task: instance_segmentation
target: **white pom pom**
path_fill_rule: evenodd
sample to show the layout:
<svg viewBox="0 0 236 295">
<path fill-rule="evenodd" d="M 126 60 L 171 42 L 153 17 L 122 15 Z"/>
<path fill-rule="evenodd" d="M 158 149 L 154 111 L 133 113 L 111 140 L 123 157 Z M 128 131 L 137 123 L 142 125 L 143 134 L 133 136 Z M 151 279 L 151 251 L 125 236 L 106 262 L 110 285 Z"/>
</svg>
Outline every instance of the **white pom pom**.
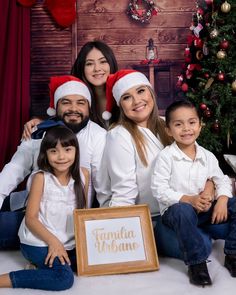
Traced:
<svg viewBox="0 0 236 295">
<path fill-rule="evenodd" d="M 108 120 L 111 118 L 112 114 L 108 111 L 104 111 L 102 114 L 102 118 L 107 121 Z"/>
<path fill-rule="evenodd" d="M 55 116 L 56 114 L 56 110 L 53 108 L 49 107 L 47 110 L 47 114 L 50 116 Z"/>
</svg>

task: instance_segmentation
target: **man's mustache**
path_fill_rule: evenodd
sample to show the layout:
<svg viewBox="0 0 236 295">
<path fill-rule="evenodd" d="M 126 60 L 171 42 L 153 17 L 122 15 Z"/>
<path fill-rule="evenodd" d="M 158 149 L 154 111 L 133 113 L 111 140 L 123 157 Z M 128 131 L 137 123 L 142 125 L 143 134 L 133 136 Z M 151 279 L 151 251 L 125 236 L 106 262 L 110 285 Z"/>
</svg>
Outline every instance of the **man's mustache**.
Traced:
<svg viewBox="0 0 236 295">
<path fill-rule="evenodd" d="M 84 117 L 83 113 L 79 112 L 75 112 L 69 111 L 71 112 L 67 112 L 63 114 L 63 118 L 68 115 L 76 115 L 81 117 L 82 119 Z"/>
</svg>

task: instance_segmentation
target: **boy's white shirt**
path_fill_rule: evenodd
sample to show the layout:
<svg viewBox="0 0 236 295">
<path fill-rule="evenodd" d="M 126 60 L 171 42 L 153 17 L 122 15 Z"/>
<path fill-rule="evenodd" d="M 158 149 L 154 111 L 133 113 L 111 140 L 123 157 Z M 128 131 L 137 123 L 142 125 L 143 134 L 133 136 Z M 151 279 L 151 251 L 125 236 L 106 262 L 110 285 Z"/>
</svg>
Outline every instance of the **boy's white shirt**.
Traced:
<svg viewBox="0 0 236 295">
<path fill-rule="evenodd" d="M 183 195 L 197 195 L 203 191 L 207 180 L 209 179 L 213 181 L 215 185 L 215 200 L 221 195 L 225 195 L 230 198 L 232 197 L 232 183 L 228 176 L 224 175 L 220 168 L 217 160 L 213 153 L 205 149 L 196 143 L 196 155 L 195 160 L 190 159 L 188 156 L 181 151 L 175 142 L 163 150 L 162 150 L 157 157 L 151 184 L 153 195 L 158 201 L 159 203 L 161 214 L 170 206 L 178 202 Z"/>
</svg>

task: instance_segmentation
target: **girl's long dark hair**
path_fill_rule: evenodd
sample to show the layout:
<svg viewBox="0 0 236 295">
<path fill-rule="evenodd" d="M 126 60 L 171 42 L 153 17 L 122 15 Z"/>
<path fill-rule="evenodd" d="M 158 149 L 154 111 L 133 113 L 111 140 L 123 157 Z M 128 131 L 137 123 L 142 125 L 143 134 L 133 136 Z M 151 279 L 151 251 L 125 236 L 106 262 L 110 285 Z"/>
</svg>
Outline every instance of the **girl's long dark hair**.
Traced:
<svg viewBox="0 0 236 295">
<path fill-rule="evenodd" d="M 53 169 L 50 165 L 48 161 L 47 154 L 47 150 L 51 148 L 55 148 L 59 141 L 63 147 L 74 146 L 76 150 L 74 163 L 70 168 L 70 173 L 74 181 L 74 189 L 75 193 L 78 203 L 78 208 L 86 208 L 86 200 L 85 196 L 84 187 L 82 184 L 80 172 L 80 159 L 79 146 L 77 138 L 75 134 L 70 129 L 65 126 L 57 126 L 49 129 L 46 133 L 41 143 L 40 150 L 37 162 L 39 169 L 49 172 L 53 174 Z"/>
</svg>

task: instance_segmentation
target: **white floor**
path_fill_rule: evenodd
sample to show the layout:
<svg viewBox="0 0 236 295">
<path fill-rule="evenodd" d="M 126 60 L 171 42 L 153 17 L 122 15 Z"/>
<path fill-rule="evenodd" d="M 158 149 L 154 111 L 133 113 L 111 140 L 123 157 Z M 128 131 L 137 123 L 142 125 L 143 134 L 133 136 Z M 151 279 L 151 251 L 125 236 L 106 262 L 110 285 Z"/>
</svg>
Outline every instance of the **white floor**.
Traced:
<svg viewBox="0 0 236 295">
<path fill-rule="evenodd" d="M 79 277 L 75 276 L 75 282 L 73 286 L 70 290 L 60 292 L 60 294 L 81 295 L 155 295 L 186 295 L 197 295 L 201 294 L 212 295 L 233 295 L 236 291 L 236 278 L 232 278 L 227 270 L 222 266 L 224 261 L 223 246 L 223 241 L 215 241 L 212 253 L 209 259 L 212 261 L 207 265 L 213 282 L 213 286 L 203 288 L 190 285 L 187 276 L 187 269 L 181 261 L 175 259 L 165 258 L 159 258 L 160 266 L 160 270 L 153 272 L 131 274 L 88 277 Z M 4 251 L 0 251 L 0 273 L 23 268 L 26 262 L 19 251 L 8 252 Z M 0 294 L 8 295 L 27 294 L 35 295 L 38 294 L 55 294 L 55 292 L 37 290 L 21 289 L 0 289 Z"/>
</svg>

